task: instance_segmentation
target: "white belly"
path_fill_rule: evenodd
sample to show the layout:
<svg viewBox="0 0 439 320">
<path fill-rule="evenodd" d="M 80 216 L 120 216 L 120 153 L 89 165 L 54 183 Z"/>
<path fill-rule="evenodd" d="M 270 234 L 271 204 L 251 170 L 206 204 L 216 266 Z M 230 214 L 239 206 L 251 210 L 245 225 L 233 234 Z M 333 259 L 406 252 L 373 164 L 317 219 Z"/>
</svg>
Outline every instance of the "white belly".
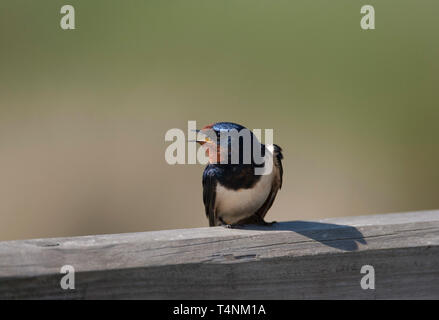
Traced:
<svg viewBox="0 0 439 320">
<path fill-rule="evenodd" d="M 221 185 L 218 185 L 216 191 L 216 199 L 215 203 L 216 215 L 224 220 L 227 224 L 233 224 L 239 222 L 239 221 L 252 215 L 263 205 L 271 191 L 273 179 L 273 175 L 275 174 L 275 169 L 270 174 L 261 176 L 260 180 L 256 184 L 256 185 L 249 189 L 245 189 L 233 190 L 227 189 Z"/>
</svg>

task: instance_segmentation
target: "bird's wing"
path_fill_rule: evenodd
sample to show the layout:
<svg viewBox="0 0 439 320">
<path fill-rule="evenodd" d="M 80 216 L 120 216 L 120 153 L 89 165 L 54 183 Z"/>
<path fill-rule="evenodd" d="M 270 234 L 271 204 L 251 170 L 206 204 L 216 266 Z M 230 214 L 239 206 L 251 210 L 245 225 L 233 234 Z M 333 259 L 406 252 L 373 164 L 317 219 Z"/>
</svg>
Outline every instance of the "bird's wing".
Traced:
<svg viewBox="0 0 439 320">
<path fill-rule="evenodd" d="M 202 185 L 203 183 L 203 201 L 204 203 L 206 216 L 208 217 L 210 226 L 215 226 L 215 208 L 216 190 L 216 186 L 217 182 L 215 177 L 212 171 L 207 168 L 206 169 L 203 174 Z"/>
<path fill-rule="evenodd" d="M 280 189 L 278 185 L 276 186 L 273 185 L 272 189 L 271 189 L 270 193 L 267 198 L 263 205 L 261 207 L 255 214 L 257 216 L 258 216 L 263 219 L 268 211 L 271 207 L 274 201 L 278 191 Z"/>
<path fill-rule="evenodd" d="M 278 145 L 274 144 L 273 161 L 274 159 L 274 168 L 276 172 L 270 193 L 262 206 L 255 214 L 256 215 L 262 218 L 264 218 L 266 214 L 271 207 L 276 197 L 278 191 L 282 186 L 283 175 L 282 158 L 283 160 L 282 149 Z"/>
<path fill-rule="evenodd" d="M 279 171 L 279 189 L 281 189 L 282 185 L 283 176 L 283 172 L 282 159 L 283 159 L 282 148 L 279 146 L 275 144 L 274 145 L 274 151 L 275 165 L 278 167 Z"/>
</svg>

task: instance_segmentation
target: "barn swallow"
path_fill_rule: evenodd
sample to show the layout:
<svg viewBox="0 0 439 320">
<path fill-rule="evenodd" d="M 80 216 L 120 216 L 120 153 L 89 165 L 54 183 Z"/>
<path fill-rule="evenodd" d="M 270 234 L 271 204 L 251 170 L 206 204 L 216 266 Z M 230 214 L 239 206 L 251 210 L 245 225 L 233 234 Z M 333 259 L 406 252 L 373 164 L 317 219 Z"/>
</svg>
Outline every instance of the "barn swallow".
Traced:
<svg viewBox="0 0 439 320">
<path fill-rule="evenodd" d="M 202 133 L 209 132 L 204 138 L 197 138 L 197 142 L 205 148 L 208 156 L 209 162 L 204 171 L 202 180 L 205 211 L 210 226 L 221 226 L 232 227 L 246 224 L 271 225 L 276 222 L 266 222 L 264 218 L 273 203 L 278 191 L 282 186 L 283 169 L 282 162 L 283 157 L 281 148 L 274 144 L 270 147 L 260 143 L 254 134 L 249 130 L 239 124 L 228 122 L 217 122 L 195 131 Z M 219 141 L 221 133 L 233 131 L 241 133 L 243 129 L 248 130 L 251 138 L 252 154 L 249 161 L 245 161 L 243 139 L 239 137 L 239 154 L 238 161 L 233 162 L 231 158 L 232 144 L 229 137 L 224 147 L 224 140 Z M 255 169 L 264 167 L 269 159 L 272 165 L 268 174 L 256 174 Z M 262 161 L 257 162 L 253 154 L 254 147 L 259 147 Z M 227 164 L 223 161 L 227 157 Z"/>
</svg>

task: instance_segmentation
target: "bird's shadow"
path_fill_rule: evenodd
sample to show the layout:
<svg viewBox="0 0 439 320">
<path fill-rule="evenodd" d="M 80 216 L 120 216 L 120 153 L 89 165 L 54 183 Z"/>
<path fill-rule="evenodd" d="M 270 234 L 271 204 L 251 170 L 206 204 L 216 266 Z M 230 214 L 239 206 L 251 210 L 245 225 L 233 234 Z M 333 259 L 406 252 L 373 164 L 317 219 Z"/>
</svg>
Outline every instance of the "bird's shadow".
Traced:
<svg viewBox="0 0 439 320">
<path fill-rule="evenodd" d="M 238 227 L 241 229 L 251 230 L 282 231 L 292 231 L 319 242 L 327 246 L 347 251 L 354 251 L 358 250 L 358 243 L 363 244 L 367 244 L 362 233 L 356 228 L 352 226 L 327 223 L 308 221 L 290 221 L 286 222 L 277 222 L 270 226 L 248 225 Z"/>
</svg>

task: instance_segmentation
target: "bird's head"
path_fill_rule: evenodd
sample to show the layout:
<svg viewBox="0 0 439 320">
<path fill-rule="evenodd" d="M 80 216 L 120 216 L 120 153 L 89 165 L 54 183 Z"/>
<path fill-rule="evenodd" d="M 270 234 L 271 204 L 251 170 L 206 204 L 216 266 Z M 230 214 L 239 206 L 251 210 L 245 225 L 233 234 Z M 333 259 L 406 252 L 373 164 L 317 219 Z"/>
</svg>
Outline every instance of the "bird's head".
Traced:
<svg viewBox="0 0 439 320">
<path fill-rule="evenodd" d="M 232 158 L 233 158 L 232 153 L 235 151 L 240 163 L 243 163 L 244 155 L 245 152 L 249 152 L 250 157 L 253 146 L 253 140 L 259 142 L 252 132 L 243 126 L 232 122 L 218 122 L 203 127 L 203 128 L 197 131 L 197 139 L 196 141 L 206 149 L 206 154 L 209 158 L 209 163 L 219 163 L 228 158 L 228 163 L 233 163 Z M 249 148 L 244 148 L 246 144 Z"/>
</svg>

